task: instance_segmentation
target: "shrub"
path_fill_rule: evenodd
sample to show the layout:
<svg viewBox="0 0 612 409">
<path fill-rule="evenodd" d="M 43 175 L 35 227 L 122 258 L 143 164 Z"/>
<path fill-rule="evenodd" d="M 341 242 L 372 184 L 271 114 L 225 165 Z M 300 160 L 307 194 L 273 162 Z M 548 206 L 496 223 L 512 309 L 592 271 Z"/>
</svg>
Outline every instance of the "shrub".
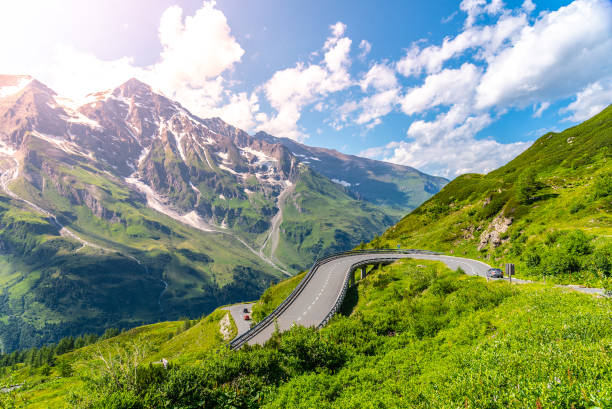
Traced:
<svg viewBox="0 0 612 409">
<path fill-rule="evenodd" d="M 553 249 L 555 250 L 548 251 L 544 257 L 542 263 L 546 273 L 550 275 L 569 274 L 577 272 L 580 270 L 580 264 L 576 256 L 561 249 Z"/>
<path fill-rule="evenodd" d="M 608 248 L 604 248 L 598 249 L 593 253 L 589 262 L 589 269 L 593 272 L 597 274 L 602 275 L 605 277 L 610 277 L 612 274 L 612 252 L 610 248 L 612 246 L 608 246 Z"/>
<path fill-rule="evenodd" d="M 59 373 L 61 377 L 69 377 L 73 375 L 73 369 L 72 365 L 68 361 L 64 359 L 59 362 L 57 366 L 59 370 Z"/>
<path fill-rule="evenodd" d="M 587 235 L 581 230 L 575 230 L 563 235 L 561 240 L 559 242 L 559 246 L 567 252 L 573 255 L 584 255 L 592 253 L 591 238 Z"/>
<path fill-rule="evenodd" d="M 541 261 L 541 257 L 539 253 L 537 248 L 533 247 L 531 247 L 525 252 L 525 256 L 524 259 L 527 266 L 533 268 L 539 266 Z"/>
<path fill-rule="evenodd" d="M 596 181 L 594 187 L 594 196 L 597 200 L 597 198 L 602 198 L 607 197 L 612 195 L 612 173 L 600 176 Z"/>
</svg>

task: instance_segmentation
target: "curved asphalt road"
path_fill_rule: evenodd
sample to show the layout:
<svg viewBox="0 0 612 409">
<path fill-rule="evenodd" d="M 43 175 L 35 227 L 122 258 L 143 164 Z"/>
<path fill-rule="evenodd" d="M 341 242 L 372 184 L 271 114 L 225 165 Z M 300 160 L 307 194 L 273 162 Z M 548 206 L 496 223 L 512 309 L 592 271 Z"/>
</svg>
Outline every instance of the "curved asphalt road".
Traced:
<svg viewBox="0 0 612 409">
<path fill-rule="evenodd" d="M 487 264 L 474 260 L 448 256 L 427 254 L 410 254 L 375 253 L 371 254 L 364 254 L 348 255 L 344 257 L 333 259 L 319 266 L 315 274 L 295 300 L 275 319 L 281 332 L 288 329 L 295 323 L 306 327 L 313 326 L 317 327 L 332 309 L 343 288 L 344 281 L 351 266 L 357 263 L 369 263 L 374 264 L 379 260 L 383 260 L 407 258 L 414 258 L 441 261 L 454 270 L 460 267 L 469 275 L 485 275 L 486 270 L 490 268 Z M 262 344 L 270 338 L 276 326 L 272 323 L 247 341 L 248 345 Z"/>
<path fill-rule="evenodd" d="M 382 261 L 387 262 L 404 258 L 422 259 L 442 262 L 452 270 L 459 268 L 469 275 L 486 277 L 486 271 L 491 267 L 483 262 L 471 259 L 443 255 L 418 253 L 361 253 L 357 254 L 350 254 L 329 260 L 320 264 L 314 275 L 295 299 L 277 316 L 276 321 L 280 331 L 288 330 L 292 325 L 297 324 L 307 327 L 311 326 L 319 327 L 335 305 L 342 292 L 345 280 L 350 269 L 357 264 L 375 264 Z M 245 342 L 251 345 L 265 343 L 271 336 L 275 329 L 275 325 L 273 321 Z M 594 295 L 604 295 L 603 289 L 558 285 L 558 286 Z M 531 281 L 512 278 L 512 283 L 530 283 Z M 507 280 L 506 277 L 498 280 Z"/>
</svg>

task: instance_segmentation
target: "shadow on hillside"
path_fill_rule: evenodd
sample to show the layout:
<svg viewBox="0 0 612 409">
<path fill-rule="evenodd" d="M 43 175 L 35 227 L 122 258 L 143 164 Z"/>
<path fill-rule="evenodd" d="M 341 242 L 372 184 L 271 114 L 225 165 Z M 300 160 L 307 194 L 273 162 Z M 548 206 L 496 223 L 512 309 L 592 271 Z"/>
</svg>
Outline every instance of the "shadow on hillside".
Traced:
<svg viewBox="0 0 612 409">
<path fill-rule="evenodd" d="M 530 199 L 530 203 L 533 203 L 550 199 L 555 198 L 559 196 L 559 194 L 555 193 L 550 193 L 548 194 L 543 194 L 535 196 Z"/>
<path fill-rule="evenodd" d="M 350 316 L 350 315 L 354 309 L 358 302 L 359 297 L 358 286 L 357 285 L 350 287 L 347 291 L 345 298 L 339 310 L 339 313 L 345 316 Z"/>
</svg>

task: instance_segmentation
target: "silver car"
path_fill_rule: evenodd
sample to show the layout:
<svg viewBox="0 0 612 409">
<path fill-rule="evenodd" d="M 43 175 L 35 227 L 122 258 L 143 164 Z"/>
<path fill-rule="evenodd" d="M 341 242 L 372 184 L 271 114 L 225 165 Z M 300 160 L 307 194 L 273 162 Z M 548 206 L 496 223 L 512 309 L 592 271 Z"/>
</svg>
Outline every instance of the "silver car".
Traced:
<svg viewBox="0 0 612 409">
<path fill-rule="evenodd" d="M 488 269 L 486 273 L 487 277 L 492 278 L 502 278 L 504 277 L 503 272 L 501 269 L 497 268 L 490 268 L 492 269 Z"/>
</svg>

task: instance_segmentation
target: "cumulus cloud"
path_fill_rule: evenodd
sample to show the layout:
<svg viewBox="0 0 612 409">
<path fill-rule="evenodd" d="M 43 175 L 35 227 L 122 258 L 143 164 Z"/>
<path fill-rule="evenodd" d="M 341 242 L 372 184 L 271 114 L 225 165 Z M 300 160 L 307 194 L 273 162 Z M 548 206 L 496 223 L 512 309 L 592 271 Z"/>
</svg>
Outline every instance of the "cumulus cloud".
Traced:
<svg viewBox="0 0 612 409">
<path fill-rule="evenodd" d="M 401 101 L 402 111 L 409 115 L 424 111 L 439 105 L 452 105 L 461 102 L 469 101 L 478 82 L 481 74 L 479 69 L 474 65 L 469 63 L 465 63 L 458 69 L 446 69 L 438 73 L 428 76 L 422 86 L 414 88 L 408 91 Z"/>
<path fill-rule="evenodd" d="M 218 76 L 239 61 L 245 52 L 231 34 L 225 15 L 219 10 L 215 8 L 215 2 L 205 2 L 202 7 L 196 11 L 194 15 L 183 18 L 183 10 L 178 6 L 171 6 L 162 15 L 159 28 L 159 36 L 162 47 L 161 61 L 151 68 L 159 76 L 162 87 L 167 91 L 189 87 L 194 89 L 205 88 L 205 81 Z"/>
<path fill-rule="evenodd" d="M 361 90 L 365 92 L 371 87 L 374 89 L 379 91 L 397 87 L 398 83 L 394 70 L 385 64 L 374 64 L 364 76 L 359 83 Z"/>
<path fill-rule="evenodd" d="M 501 144 L 492 139 L 477 139 L 473 136 L 491 123 L 493 119 L 487 113 L 476 115 L 471 114 L 468 107 L 460 105 L 454 105 L 448 112 L 440 114 L 432 121 L 419 120 L 412 123 L 407 133 L 408 140 L 404 141 L 392 142 L 382 147 L 372 148 L 361 153 L 361 155 L 415 167 L 427 172 L 451 178 L 463 173 L 476 172 L 487 172 L 510 160 L 529 146 L 529 143 Z"/>
<path fill-rule="evenodd" d="M 331 34 L 326 41 L 323 47 L 324 54 L 323 59 L 320 63 L 307 65 L 299 63 L 294 67 L 277 71 L 262 87 L 266 97 L 272 107 L 277 111 L 275 115 L 260 117 L 265 119 L 257 128 L 272 134 L 297 140 L 303 140 L 308 136 L 299 128 L 298 123 L 303 108 L 332 93 L 343 90 L 352 85 L 352 79 L 348 69 L 351 63 L 350 54 L 352 40 L 345 36 L 346 25 L 340 22 L 330 26 Z"/>
<path fill-rule="evenodd" d="M 488 171 L 502 164 L 527 147 L 529 143 L 501 144 L 490 138 L 475 137 L 509 109 L 533 106 L 533 117 L 538 117 L 555 102 L 575 95 L 575 100 L 560 112 L 573 121 L 585 120 L 612 102 L 612 11 L 612 4 L 605 0 L 578 0 L 555 11 L 543 12 L 532 22 L 528 16 L 536 8 L 531 0 L 525 0 L 518 10 L 505 9 L 502 1 L 463 0 L 459 8 L 467 14 L 464 30 L 454 37 L 447 37 L 439 44 L 423 46 L 415 43 L 396 64 L 396 70 L 405 77 L 412 77 L 419 82 L 400 96 L 400 108 L 405 114 L 427 116 L 435 109 L 444 111 L 431 120 L 417 119 L 411 124 L 404 140 L 368 150 L 362 154 L 416 167 L 450 177 L 469 171 Z M 479 16 L 499 16 L 494 24 L 478 25 Z"/>
<path fill-rule="evenodd" d="M 566 107 L 561 109 L 561 113 L 571 113 L 571 115 L 566 119 L 577 122 L 583 121 L 595 115 L 612 103 L 612 77 L 610 77 L 590 84 L 582 90 L 576 94 L 575 100 Z"/>
<path fill-rule="evenodd" d="M 521 7 L 522 7 L 522 9 L 529 13 L 531 13 L 536 7 L 532 0 L 524 0 L 524 1 Z"/>
<path fill-rule="evenodd" d="M 468 27 L 472 26 L 475 22 L 478 16 L 485 14 L 494 15 L 499 13 L 503 10 L 504 6 L 503 1 L 499 0 L 493 0 L 489 3 L 485 0 L 463 0 L 460 4 L 460 9 L 466 13 L 467 13 L 467 17 L 465 21 L 465 26 Z"/>
<path fill-rule="evenodd" d="M 489 59 L 498 50 L 512 39 L 528 22 L 525 14 L 512 15 L 508 14 L 501 17 L 494 25 L 470 27 L 454 37 L 446 37 L 440 45 L 431 45 L 421 49 L 417 45 L 413 45 L 402 59 L 398 62 L 396 67 L 398 72 L 407 77 L 420 75 L 423 71 L 430 74 L 439 72 L 447 61 L 460 56 L 470 49 L 479 49 L 475 56 L 476 61 Z"/>
<path fill-rule="evenodd" d="M 347 124 L 351 122 L 360 126 L 365 126 L 365 129 L 369 130 L 382 123 L 381 117 L 387 115 L 397 106 L 399 99 L 400 87 L 394 69 L 385 63 L 375 63 L 356 83 L 365 95 L 356 100 L 350 100 L 345 102 L 336 110 L 335 114 L 336 118 L 332 122 L 333 128 L 337 130 L 341 129 Z"/>
<path fill-rule="evenodd" d="M 571 4 L 556 11 L 545 14 L 532 25 L 523 27 L 519 36 L 512 41 L 512 45 L 506 48 L 489 61 L 485 74 L 477 89 L 477 108 L 483 108 L 502 105 L 526 106 L 535 101 L 550 100 L 567 97 L 577 90 L 611 72 L 610 56 L 612 55 L 612 4 L 607 0 L 576 0 Z"/>
<path fill-rule="evenodd" d="M 380 118 L 391 112 L 398 99 L 399 89 L 395 88 L 385 90 L 364 98 L 359 103 L 361 111 L 355 121 L 358 125 L 366 125 L 369 130 L 382 122 Z"/>
</svg>

